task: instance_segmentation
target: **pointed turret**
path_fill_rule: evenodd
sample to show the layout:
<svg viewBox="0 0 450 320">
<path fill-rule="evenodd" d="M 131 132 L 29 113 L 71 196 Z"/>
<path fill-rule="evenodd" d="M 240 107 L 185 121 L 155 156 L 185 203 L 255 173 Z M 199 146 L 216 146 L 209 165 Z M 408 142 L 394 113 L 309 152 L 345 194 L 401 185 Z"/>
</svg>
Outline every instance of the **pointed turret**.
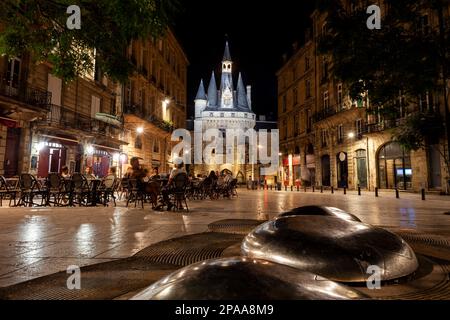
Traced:
<svg viewBox="0 0 450 320">
<path fill-rule="evenodd" d="M 237 104 L 238 108 L 245 109 L 249 109 L 248 100 L 243 81 L 241 73 L 239 73 L 239 75 L 237 87 Z"/>
<path fill-rule="evenodd" d="M 228 41 L 226 41 L 225 49 L 223 58 L 223 62 L 228 61 L 232 61 L 232 60 L 229 47 Z"/>
<path fill-rule="evenodd" d="M 199 86 L 197 94 L 195 100 L 207 100 L 207 99 L 204 86 L 203 79 L 202 79 Z"/>
<path fill-rule="evenodd" d="M 207 99 L 203 82 L 203 80 L 201 80 L 197 94 L 194 103 L 195 101 L 195 118 L 200 118 L 202 113 L 206 107 L 207 103 Z"/>
<path fill-rule="evenodd" d="M 208 106 L 212 107 L 216 107 L 218 104 L 218 94 L 215 76 L 214 72 L 213 70 L 209 84 L 208 91 Z"/>
</svg>

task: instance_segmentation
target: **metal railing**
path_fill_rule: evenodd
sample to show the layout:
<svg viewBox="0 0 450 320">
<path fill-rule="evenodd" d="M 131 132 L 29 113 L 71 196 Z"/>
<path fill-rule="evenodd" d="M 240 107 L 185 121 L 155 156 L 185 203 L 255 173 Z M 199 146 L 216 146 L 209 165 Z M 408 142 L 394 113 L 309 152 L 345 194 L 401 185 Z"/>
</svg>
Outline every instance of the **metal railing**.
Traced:
<svg viewBox="0 0 450 320">
<path fill-rule="evenodd" d="M 163 130 L 169 133 L 174 131 L 176 129 L 174 125 L 171 123 L 167 121 L 161 119 L 153 115 L 148 116 L 145 111 L 143 107 L 138 105 L 128 105 L 130 106 L 125 106 L 124 111 L 125 114 L 130 114 L 138 116 L 140 118 L 144 119 L 150 123 Z"/>
<path fill-rule="evenodd" d="M 94 133 L 106 136 L 115 136 L 119 134 L 122 128 L 93 118 L 84 114 L 75 111 L 61 106 L 51 105 L 50 111 L 48 114 L 45 124 L 58 127 L 64 129 L 72 129 L 79 130 L 90 133 Z M 42 120 L 39 124 L 43 124 Z"/>
<path fill-rule="evenodd" d="M 23 82 L 15 85 L 10 81 L 8 81 L 3 77 L 0 82 L 0 95 L 10 98 L 15 100 L 41 109 L 48 110 L 50 109 L 51 101 L 52 96 L 50 92 L 34 87 Z"/>
</svg>

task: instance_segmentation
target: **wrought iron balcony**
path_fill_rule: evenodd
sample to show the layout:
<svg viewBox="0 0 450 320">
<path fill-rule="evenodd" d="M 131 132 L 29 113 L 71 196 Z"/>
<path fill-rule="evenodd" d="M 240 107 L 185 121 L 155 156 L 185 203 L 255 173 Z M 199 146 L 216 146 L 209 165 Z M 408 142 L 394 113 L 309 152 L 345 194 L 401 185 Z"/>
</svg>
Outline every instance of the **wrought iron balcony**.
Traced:
<svg viewBox="0 0 450 320">
<path fill-rule="evenodd" d="M 329 107 L 326 109 L 324 109 L 314 114 L 313 117 L 314 122 L 318 122 L 330 117 L 338 113 L 335 107 Z"/>
<path fill-rule="evenodd" d="M 20 83 L 16 84 L 11 81 L 6 81 L 4 76 L 0 82 L 0 95 L 4 96 L 29 105 L 35 108 L 46 110 L 50 110 L 51 100 L 52 96 L 50 92 L 29 85 L 25 83 Z"/>
<path fill-rule="evenodd" d="M 95 119 L 75 111 L 61 106 L 51 105 L 50 112 L 48 113 L 47 120 L 39 123 L 40 124 L 55 127 L 66 130 L 70 129 L 112 137 L 118 135 L 122 128 L 118 126 Z"/>
<path fill-rule="evenodd" d="M 124 108 L 124 113 L 126 114 L 130 114 L 135 115 L 141 118 L 145 117 L 144 116 L 144 111 L 142 107 L 142 106 L 136 104 L 132 104 L 130 105 L 126 105 Z"/>
<path fill-rule="evenodd" d="M 127 114 L 134 115 L 138 117 L 147 121 L 157 127 L 165 131 L 170 133 L 171 131 L 172 133 L 175 128 L 175 127 L 171 122 L 163 120 L 153 115 L 148 115 L 142 106 L 134 104 L 132 105 L 126 106 L 124 109 L 124 113 Z"/>
<path fill-rule="evenodd" d="M 363 133 L 372 133 L 383 132 L 383 131 L 395 128 L 399 126 L 403 120 L 404 119 L 394 119 L 390 120 L 384 120 L 381 122 L 376 123 L 368 124 L 363 128 Z"/>
</svg>

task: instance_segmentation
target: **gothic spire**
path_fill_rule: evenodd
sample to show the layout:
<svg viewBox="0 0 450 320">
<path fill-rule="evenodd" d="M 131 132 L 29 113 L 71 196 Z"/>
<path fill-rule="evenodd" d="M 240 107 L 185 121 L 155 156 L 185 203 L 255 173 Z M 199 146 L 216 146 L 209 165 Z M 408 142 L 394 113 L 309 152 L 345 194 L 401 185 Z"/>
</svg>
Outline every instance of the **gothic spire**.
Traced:
<svg viewBox="0 0 450 320">
<path fill-rule="evenodd" d="M 239 75 L 237 87 L 237 106 L 240 107 L 238 108 L 249 109 L 247 96 L 241 73 L 239 73 Z"/>
<path fill-rule="evenodd" d="M 224 54 L 223 61 L 232 61 L 232 60 L 229 47 L 228 41 L 226 41 L 225 49 Z"/>
<path fill-rule="evenodd" d="M 207 100 L 207 99 L 203 82 L 203 79 L 202 79 L 199 86 L 197 94 L 195 100 Z"/>
<path fill-rule="evenodd" d="M 218 97 L 216 81 L 214 72 L 213 70 L 209 84 L 208 91 L 208 105 L 211 106 L 217 106 L 218 104 Z"/>
</svg>

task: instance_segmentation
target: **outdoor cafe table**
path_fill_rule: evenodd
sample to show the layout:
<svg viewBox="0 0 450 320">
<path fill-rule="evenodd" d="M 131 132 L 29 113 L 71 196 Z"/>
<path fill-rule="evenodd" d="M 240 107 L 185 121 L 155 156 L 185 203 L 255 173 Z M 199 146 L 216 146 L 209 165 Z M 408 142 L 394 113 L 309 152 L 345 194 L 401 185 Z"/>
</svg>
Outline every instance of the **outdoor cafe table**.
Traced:
<svg viewBox="0 0 450 320">
<path fill-rule="evenodd" d="M 88 179 L 90 194 L 90 200 L 91 198 L 90 206 L 95 207 L 100 202 L 99 199 L 98 189 L 102 181 L 101 179 Z"/>
</svg>

